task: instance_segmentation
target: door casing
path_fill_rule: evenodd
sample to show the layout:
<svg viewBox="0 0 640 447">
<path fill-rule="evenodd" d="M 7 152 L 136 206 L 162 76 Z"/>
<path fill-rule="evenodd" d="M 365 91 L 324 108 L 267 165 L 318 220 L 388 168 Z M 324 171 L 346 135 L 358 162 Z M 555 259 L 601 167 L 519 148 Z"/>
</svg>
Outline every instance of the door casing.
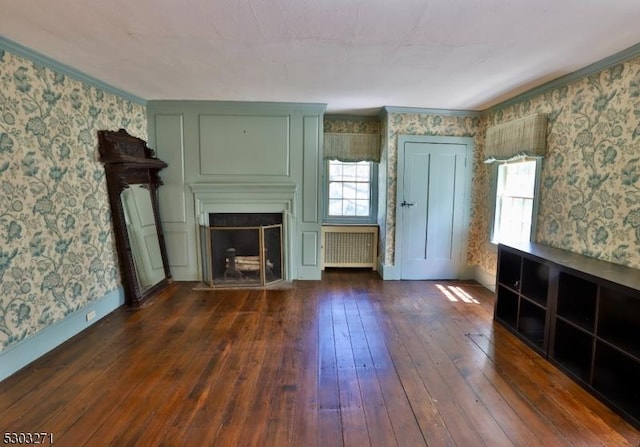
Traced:
<svg viewBox="0 0 640 447">
<path fill-rule="evenodd" d="M 400 205 L 404 197 L 403 182 L 405 171 L 405 160 L 404 150 L 405 144 L 410 143 L 453 144 L 466 146 L 466 165 L 464 170 L 465 180 L 462 223 L 463 227 L 468 229 L 470 224 L 473 156 L 475 149 L 474 139 L 470 137 L 399 135 L 397 144 L 398 160 L 396 202 L 396 208 L 395 244 L 394 263 L 397 269 L 398 279 L 402 279 L 401 263 L 403 252 L 402 242 L 403 232 L 403 215 Z M 461 257 L 459 279 L 467 279 L 473 276 L 466 266 L 466 259 L 468 247 L 469 230 L 463 232 L 460 254 Z"/>
</svg>

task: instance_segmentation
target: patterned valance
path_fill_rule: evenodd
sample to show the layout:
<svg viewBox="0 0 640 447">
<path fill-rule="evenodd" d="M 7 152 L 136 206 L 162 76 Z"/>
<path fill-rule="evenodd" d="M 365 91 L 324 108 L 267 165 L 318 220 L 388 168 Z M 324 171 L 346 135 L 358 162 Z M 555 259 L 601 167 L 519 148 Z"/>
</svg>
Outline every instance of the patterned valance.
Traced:
<svg viewBox="0 0 640 447">
<path fill-rule="evenodd" d="M 336 133 L 324 133 L 324 142 L 323 147 L 325 159 L 337 160 L 345 162 L 369 161 L 380 162 L 380 134 Z"/>
<path fill-rule="evenodd" d="M 546 148 L 547 115 L 543 114 L 537 114 L 498 125 L 487 129 L 485 144 L 485 152 L 487 156 L 484 163 L 492 163 L 498 161 L 509 161 L 522 158 L 535 157 L 539 158 L 544 157 Z"/>
</svg>

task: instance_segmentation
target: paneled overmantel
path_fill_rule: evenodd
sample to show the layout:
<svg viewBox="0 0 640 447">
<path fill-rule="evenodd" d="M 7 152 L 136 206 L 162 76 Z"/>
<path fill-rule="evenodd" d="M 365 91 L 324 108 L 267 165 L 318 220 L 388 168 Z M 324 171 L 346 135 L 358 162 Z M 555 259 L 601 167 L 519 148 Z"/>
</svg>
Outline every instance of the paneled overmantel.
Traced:
<svg viewBox="0 0 640 447">
<path fill-rule="evenodd" d="M 200 223 L 207 223 L 208 213 L 282 213 L 286 266 L 284 272 L 287 280 L 316 280 L 321 278 L 320 243 L 322 208 L 321 185 L 322 163 L 322 122 L 324 104 L 219 102 L 215 101 L 149 101 L 147 105 L 150 148 L 155 147 L 158 156 L 169 163 L 162 176 L 164 184 L 160 191 L 160 207 L 172 275 L 176 281 L 201 280 L 199 231 Z"/>
</svg>

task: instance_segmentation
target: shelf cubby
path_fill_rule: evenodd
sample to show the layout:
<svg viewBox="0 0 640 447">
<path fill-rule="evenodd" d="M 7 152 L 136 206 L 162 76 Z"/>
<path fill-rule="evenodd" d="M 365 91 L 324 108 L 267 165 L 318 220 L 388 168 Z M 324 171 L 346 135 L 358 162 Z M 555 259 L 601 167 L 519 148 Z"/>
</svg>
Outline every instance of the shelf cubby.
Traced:
<svg viewBox="0 0 640 447">
<path fill-rule="evenodd" d="M 545 327 L 546 313 L 545 309 L 534 303 L 526 299 L 521 299 L 517 330 L 526 339 L 542 350 L 543 347 L 545 334 Z"/>
<path fill-rule="evenodd" d="M 572 374 L 585 383 L 589 383 L 593 351 L 594 336 L 557 317 L 555 324 L 555 332 L 554 343 L 551 357 L 555 360 Z"/>
<path fill-rule="evenodd" d="M 636 360 L 603 342 L 599 341 L 596 345 L 596 351 L 592 387 L 607 400 L 636 420 L 640 420 L 640 363 Z"/>
<path fill-rule="evenodd" d="M 521 293 L 528 298 L 546 307 L 547 302 L 549 278 L 549 267 L 543 263 L 524 258 L 522 262 L 522 276 Z"/>
<path fill-rule="evenodd" d="M 558 280 L 557 314 L 569 321 L 591 332 L 595 331 L 594 326 L 596 312 L 597 294 L 598 287 L 597 283 L 580 278 L 569 273 L 560 272 Z"/>
<path fill-rule="evenodd" d="M 517 294 L 502 286 L 498 286 L 498 293 L 500 298 L 497 302 L 495 312 L 496 318 L 500 320 L 508 326 L 514 329 L 516 328 L 518 313 L 518 302 L 519 298 Z"/>
<path fill-rule="evenodd" d="M 504 285 L 514 290 L 519 291 L 520 287 L 521 266 L 522 258 L 518 255 L 514 253 L 506 251 L 501 251 L 499 257 L 499 267 L 498 265 L 500 282 Z"/>
<path fill-rule="evenodd" d="M 598 331 L 597 335 L 601 338 L 619 347 L 640 360 L 640 298 L 609 287 L 601 287 L 600 296 Z"/>
</svg>

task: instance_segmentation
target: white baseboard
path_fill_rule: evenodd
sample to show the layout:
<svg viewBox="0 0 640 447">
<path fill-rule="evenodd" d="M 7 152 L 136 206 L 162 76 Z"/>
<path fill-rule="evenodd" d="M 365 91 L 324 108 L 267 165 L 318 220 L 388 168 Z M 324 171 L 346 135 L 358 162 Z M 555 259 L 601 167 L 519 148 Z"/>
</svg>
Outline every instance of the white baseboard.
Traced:
<svg viewBox="0 0 640 447">
<path fill-rule="evenodd" d="M 8 377 L 85 329 L 124 304 L 124 290 L 120 287 L 101 298 L 78 310 L 59 321 L 10 347 L 6 351 L 0 352 L 0 381 Z M 90 312 L 96 315 L 88 322 L 87 316 Z"/>
<path fill-rule="evenodd" d="M 462 280 L 468 280 L 475 279 L 476 277 L 476 268 L 475 266 L 465 265 L 460 269 L 459 274 L 459 279 Z"/>
<path fill-rule="evenodd" d="M 378 261 L 377 270 L 379 274 L 383 280 L 400 280 L 400 270 L 398 266 L 392 265 L 387 265 L 383 264 L 379 259 Z"/>
<path fill-rule="evenodd" d="M 491 291 L 495 292 L 496 282 L 496 274 L 489 273 L 476 266 L 475 271 L 474 279 Z"/>
<path fill-rule="evenodd" d="M 460 279 L 465 280 L 473 279 L 477 281 L 482 285 L 492 291 L 495 291 L 495 275 L 484 271 L 476 266 L 464 266 L 460 272 Z M 382 264 L 379 259 L 377 269 L 380 276 L 383 280 L 400 280 L 401 278 L 399 266 Z"/>
</svg>

